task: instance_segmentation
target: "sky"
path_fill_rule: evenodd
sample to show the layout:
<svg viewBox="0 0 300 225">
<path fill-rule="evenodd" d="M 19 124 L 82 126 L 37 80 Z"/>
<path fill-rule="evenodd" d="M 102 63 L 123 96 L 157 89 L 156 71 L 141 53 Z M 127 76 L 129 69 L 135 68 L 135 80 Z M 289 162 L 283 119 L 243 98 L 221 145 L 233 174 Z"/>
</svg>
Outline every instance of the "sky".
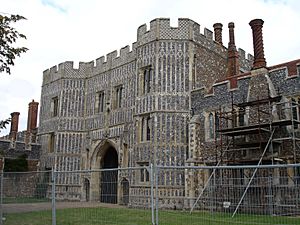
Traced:
<svg viewBox="0 0 300 225">
<path fill-rule="evenodd" d="M 13 25 L 17 30 L 27 36 L 27 40 L 18 41 L 17 45 L 29 48 L 28 52 L 23 54 L 15 61 L 15 65 L 11 70 L 11 75 L 0 73 L 0 120 L 10 117 L 10 112 L 20 112 L 19 125 L 19 131 L 26 130 L 27 125 L 28 103 L 33 99 L 39 102 L 40 100 L 43 71 L 62 62 L 69 61 L 74 61 L 74 66 L 78 67 L 79 61 L 88 62 L 115 50 L 118 50 L 127 45 L 131 46 L 136 40 L 137 28 L 145 23 L 149 26 L 150 21 L 156 18 L 170 18 L 172 26 L 177 27 L 177 18 L 189 18 L 200 24 L 202 34 L 205 27 L 213 31 L 213 24 L 219 22 L 223 24 L 223 43 L 227 47 L 228 39 L 228 22 L 235 22 L 235 41 L 238 48 L 242 48 L 248 53 L 253 54 L 252 33 L 249 23 L 252 19 L 259 18 L 264 20 L 263 34 L 266 60 L 268 66 L 275 65 L 300 58 L 300 0 L 294 0 L 152 0 L 36 0 L 0 0 L 0 14 L 20 14 L 28 19 Z M 7 130 L 2 130 L 0 136 L 9 133 L 10 126 Z"/>
</svg>

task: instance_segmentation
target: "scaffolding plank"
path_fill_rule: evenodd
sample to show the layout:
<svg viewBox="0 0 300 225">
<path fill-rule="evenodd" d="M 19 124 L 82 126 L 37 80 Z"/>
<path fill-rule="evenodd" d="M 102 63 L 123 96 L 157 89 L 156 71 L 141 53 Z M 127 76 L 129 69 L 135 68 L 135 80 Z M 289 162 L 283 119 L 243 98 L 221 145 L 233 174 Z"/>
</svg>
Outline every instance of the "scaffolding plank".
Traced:
<svg viewBox="0 0 300 225">
<path fill-rule="evenodd" d="M 237 104 L 237 106 L 242 107 L 253 106 L 257 105 L 264 104 L 271 102 L 279 102 L 281 100 L 281 96 L 275 96 L 277 97 L 272 97 L 264 99 L 257 100 L 241 103 Z"/>
</svg>

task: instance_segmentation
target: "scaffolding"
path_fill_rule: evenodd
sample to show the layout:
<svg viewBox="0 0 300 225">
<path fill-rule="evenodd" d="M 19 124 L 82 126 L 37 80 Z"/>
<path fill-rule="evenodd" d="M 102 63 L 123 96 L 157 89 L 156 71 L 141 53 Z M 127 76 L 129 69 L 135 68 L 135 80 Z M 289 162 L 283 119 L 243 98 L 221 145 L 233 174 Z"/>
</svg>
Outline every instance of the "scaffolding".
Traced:
<svg viewBox="0 0 300 225">
<path fill-rule="evenodd" d="M 286 99 L 281 96 L 264 98 L 242 103 L 234 104 L 232 99 L 231 109 L 221 109 L 216 113 L 218 124 L 216 124 L 216 142 L 220 143 L 215 145 L 220 147 L 220 152 L 216 153 L 225 164 L 258 164 L 260 161 L 265 164 L 284 163 L 298 163 L 300 160 L 299 136 L 300 126 L 299 104 L 291 99 Z M 229 147 L 226 144 L 231 143 Z"/>
<path fill-rule="evenodd" d="M 279 164 L 300 163 L 300 102 L 280 96 L 273 97 L 269 96 L 268 98 L 260 99 L 239 103 L 234 103 L 233 96 L 231 100 L 231 106 L 221 106 L 219 110 L 215 112 L 215 127 L 216 165 L 256 165 L 258 167 L 263 164 L 268 165 Z M 245 185 L 244 189 L 232 215 L 234 217 L 242 203 L 251 186 L 252 181 L 257 174 L 258 169 L 254 169 L 248 181 Z M 199 201 L 210 185 L 212 177 L 215 177 L 215 172 L 214 170 L 195 202 L 191 210 L 191 213 Z M 298 180 L 293 178 L 299 175 L 299 171 L 293 171 L 292 180 L 297 187 Z M 263 187 L 268 184 L 259 184 Z"/>
</svg>

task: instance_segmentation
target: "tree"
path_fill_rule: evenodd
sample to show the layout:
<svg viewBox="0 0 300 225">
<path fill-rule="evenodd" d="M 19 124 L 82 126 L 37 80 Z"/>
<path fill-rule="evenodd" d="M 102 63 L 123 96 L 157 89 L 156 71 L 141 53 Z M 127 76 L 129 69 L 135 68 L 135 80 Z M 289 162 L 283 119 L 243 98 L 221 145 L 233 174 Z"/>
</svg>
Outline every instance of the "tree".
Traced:
<svg viewBox="0 0 300 225">
<path fill-rule="evenodd" d="M 17 40 L 17 39 L 21 38 L 22 39 L 26 39 L 26 35 L 19 33 L 16 29 L 11 26 L 11 24 L 17 22 L 17 21 L 26 19 L 25 17 L 18 15 L 16 15 L 4 16 L 0 14 L 0 72 L 5 72 L 9 74 L 10 74 L 10 66 L 14 66 L 14 61 L 17 56 L 19 57 L 21 53 L 25 53 L 28 49 L 25 47 L 15 47 L 14 45 Z"/>
<path fill-rule="evenodd" d="M 0 121 L 0 133 L 2 128 L 3 130 L 5 128 L 6 130 L 6 125 L 8 125 L 10 123 L 11 119 L 10 117 L 9 119 L 3 120 Z"/>
</svg>

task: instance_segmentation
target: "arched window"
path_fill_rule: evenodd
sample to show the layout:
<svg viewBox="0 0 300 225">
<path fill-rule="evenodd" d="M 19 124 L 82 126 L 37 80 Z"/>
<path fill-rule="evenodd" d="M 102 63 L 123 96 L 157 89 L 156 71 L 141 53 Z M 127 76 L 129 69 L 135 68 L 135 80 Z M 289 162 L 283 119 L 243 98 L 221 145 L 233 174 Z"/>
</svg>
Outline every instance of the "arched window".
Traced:
<svg viewBox="0 0 300 225">
<path fill-rule="evenodd" d="M 213 113 L 210 113 L 209 116 L 209 138 L 214 138 L 214 117 Z"/>
<path fill-rule="evenodd" d="M 150 139 L 150 117 L 149 115 L 146 119 L 146 140 L 149 141 Z"/>
<path fill-rule="evenodd" d="M 220 128 L 220 120 L 218 114 L 219 113 L 215 113 L 215 127 L 216 137 L 218 138 L 220 136 L 218 131 Z"/>
<path fill-rule="evenodd" d="M 298 105 L 297 102 L 295 98 L 293 98 L 291 99 L 292 105 L 292 111 L 293 119 L 295 120 L 299 120 L 298 116 L 299 116 L 297 111 L 300 109 L 296 106 Z M 297 129 L 298 128 L 298 124 L 296 123 L 294 123 L 294 129 Z"/>
</svg>

